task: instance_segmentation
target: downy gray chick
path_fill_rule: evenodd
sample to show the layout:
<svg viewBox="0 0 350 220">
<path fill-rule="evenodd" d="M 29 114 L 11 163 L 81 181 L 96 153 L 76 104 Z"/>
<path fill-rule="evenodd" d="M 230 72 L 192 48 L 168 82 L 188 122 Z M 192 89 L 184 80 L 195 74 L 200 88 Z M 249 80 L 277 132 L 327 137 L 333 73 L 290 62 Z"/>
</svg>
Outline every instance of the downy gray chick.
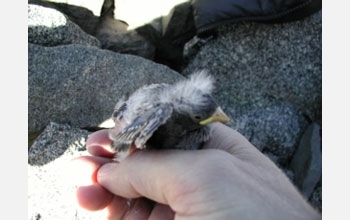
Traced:
<svg viewBox="0 0 350 220">
<path fill-rule="evenodd" d="M 210 138 L 210 130 L 208 124 L 214 122 L 227 122 L 229 118 L 216 103 L 212 96 L 212 92 L 214 88 L 214 79 L 204 71 L 193 74 L 187 79 L 178 82 L 172 85 L 168 84 L 153 84 L 139 88 L 126 100 L 119 101 L 116 105 L 112 117 L 119 132 L 112 128 L 109 135 L 113 142 L 112 147 L 117 153 L 116 160 L 121 160 L 130 154 L 136 149 L 196 149 L 200 148 L 201 144 Z"/>
</svg>

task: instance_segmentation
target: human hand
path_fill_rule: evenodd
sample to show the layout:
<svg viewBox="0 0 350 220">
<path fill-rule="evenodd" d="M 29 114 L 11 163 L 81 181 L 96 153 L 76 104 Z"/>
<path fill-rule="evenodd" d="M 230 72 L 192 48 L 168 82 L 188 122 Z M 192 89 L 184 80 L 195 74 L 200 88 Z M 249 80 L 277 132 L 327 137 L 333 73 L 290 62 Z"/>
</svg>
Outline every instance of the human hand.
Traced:
<svg viewBox="0 0 350 220">
<path fill-rule="evenodd" d="M 92 156 L 79 157 L 74 161 L 86 169 L 81 171 L 90 179 L 90 183 L 80 186 L 76 193 L 80 206 L 89 210 L 97 210 L 106 209 L 109 219 L 174 219 L 236 219 L 321 219 L 320 215 L 305 201 L 288 179 L 269 159 L 262 154 L 241 135 L 232 129 L 218 123 L 212 124 L 213 133 L 212 137 L 205 145 L 203 150 L 190 151 L 178 150 L 137 151 L 120 163 L 111 163 L 114 154 L 110 149 L 111 140 L 109 139 L 107 130 L 98 131 L 89 136 L 87 143 L 87 149 Z"/>
</svg>

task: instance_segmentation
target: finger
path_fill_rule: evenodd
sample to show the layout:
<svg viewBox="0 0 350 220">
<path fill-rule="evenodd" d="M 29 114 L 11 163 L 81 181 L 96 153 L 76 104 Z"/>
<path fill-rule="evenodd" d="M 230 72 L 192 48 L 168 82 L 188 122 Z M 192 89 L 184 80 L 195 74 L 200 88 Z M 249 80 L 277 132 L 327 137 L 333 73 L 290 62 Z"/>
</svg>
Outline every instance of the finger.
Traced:
<svg viewBox="0 0 350 220">
<path fill-rule="evenodd" d="M 167 205 L 161 204 L 156 204 L 152 211 L 152 212 L 148 219 L 151 220 L 170 220 L 174 219 L 175 214 L 171 208 Z"/>
<path fill-rule="evenodd" d="M 212 135 L 209 141 L 204 144 L 203 149 L 220 149 L 225 151 L 232 155 L 237 159 L 244 163 L 248 163 L 250 165 L 255 167 L 255 169 L 263 170 L 266 169 L 276 169 L 275 164 L 263 154 L 253 145 L 241 134 L 235 130 L 221 123 L 213 123 L 211 126 Z M 243 165 L 246 166 L 246 164 Z"/>
<path fill-rule="evenodd" d="M 211 126 L 211 130 L 212 134 L 210 139 L 204 144 L 203 149 L 220 149 L 225 151 L 232 155 L 233 155 L 237 158 L 247 160 L 245 159 L 250 159 L 252 155 L 261 154 L 245 137 L 235 130 L 221 123 L 213 123 Z"/>
<path fill-rule="evenodd" d="M 121 216 L 122 213 L 116 213 L 119 215 L 113 215 L 115 216 L 110 215 L 108 219 L 131 219 L 144 220 L 149 219 L 149 217 L 155 203 L 145 198 L 138 198 L 140 199 L 136 199 L 130 200 L 132 199 L 125 200 L 126 202 L 123 215 Z M 118 209 L 113 209 L 112 212 L 114 211 L 114 212 Z"/>
<path fill-rule="evenodd" d="M 112 161 L 106 158 L 96 157 L 83 156 L 78 158 L 77 158 L 72 161 L 73 165 L 78 172 L 76 172 L 76 177 L 80 182 L 76 185 L 80 185 L 76 191 L 76 197 L 79 205 L 83 208 L 92 211 L 100 210 L 105 208 L 107 209 L 107 213 L 110 219 L 119 219 L 123 216 L 130 211 L 130 202 L 126 199 L 116 196 L 112 194 L 97 183 L 96 178 L 96 173 L 99 167 L 103 164 Z M 144 215 L 149 215 L 150 209 Z M 138 210 L 146 210 L 139 208 L 137 205 Z"/>
<path fill-rule="evenodd" d="M 79 205 L 84 208 L 88 210 L 99 210 L 105 208 L 108 204 L 112 198 L 112 194 L 106 190 L 101 186 L 97 182 L 97 172 L 100 166 L 105 163 L 112 161 L 109 159 L 98 157 L 82 156 L 71 161 L 72 169 L 70 170 L 71 174 L 75 181 L 75 184 L 79 186 L 76 191 L 76 197 Z"/>
<path fill-rule="evenodd" d="M 144 219 L 148 219 L 149 214 L 152 209 L 152 206 L 145 202 L 141 201 L 138 201 L 141 199 L 137 199 L 131 200 L 132 199 L 127 199 L 117 196 L 113 196 L 112 200 L 111 201 L 105 210 L 107 211 L 107 219 L 140 219 L 140 220 Z"/>
<path fill-rule="evenodd" d="M 89 185 L 97 182 L 97 172 L 101 165 L 105 164 L 106 163 L 111 162 L 111 159 L 104 158 L 100 157 L 82 156 L 72 160 L 70 166 L 69 165 L 70 170 L 66 170 L 71 174 L 69 176 L 73 179 L 76 185 Z"/>
<path fill-rule="evenodd" d="M 109 137 L 108 129 L 104 129 L 95 132 L 89 135 L 86 144 L 87 150 L 91 155 L 105 157 L 114 157 L 115 154 L 111 148 L 112 141 Z"/>
<path fill-rule="evenodd" d="M 96 183 L 88 186 L 81 186 L 77 188 L 76 195 L 77 199 L 80 206 L 88 210 L 93 211 L 100 210 L 106 207 L 111 201 L 113 197 L 114 196 L 100 185 Z"/>
<path fill-rule="evenodd" d="M 198 186 L 203 178 L 207 178 L 207 170 L 203 167 L 203 163 L 211 164 L 217 161 L 222 161 L 222 156 L 232 158 L 229 154 L 215 150 L 191 151 L 183 151 L 177 150 L 165 151 L 140 151 L 136 152 L 118 164 L 114 163 L 109 163 L 102 166 L 99 170 L 97 176 L 98 182 L 114 194 L 127 198 L 137 198 L 143 196 L 160 203 L 171 205 L 175 212 L 178 205 L 182 207 L 185 205 L 181 203 L 181 199 L 187 195 L 196 193 L 199 189 Z M 216 151 L 219 158 L 211 157 L 207 157 Z"/>
<path fill-rule="evenodd" d="M 93 211 L 100 210 L 107 207 L 109 211 L 114 210 L 117 210 L 117 213 L 114 211 L 114 216 L 122 216 L 127 211 L 126 200 L 120 197 L 115 196 L 98 184 L 96 174 L 99 167 L 105 163 L 110 162 L 110 159 L 99 157 L 95 157 L 83 156 L 78 158 L 77 158 L 72 161 L 73 166 L 76 171 L 76 179 L 80 182 L 76 185 L 81 185 L 77 189 L 76 193 L 76 197 L 79 205 L 84 208 L 88 210 Z"/>
</svg>

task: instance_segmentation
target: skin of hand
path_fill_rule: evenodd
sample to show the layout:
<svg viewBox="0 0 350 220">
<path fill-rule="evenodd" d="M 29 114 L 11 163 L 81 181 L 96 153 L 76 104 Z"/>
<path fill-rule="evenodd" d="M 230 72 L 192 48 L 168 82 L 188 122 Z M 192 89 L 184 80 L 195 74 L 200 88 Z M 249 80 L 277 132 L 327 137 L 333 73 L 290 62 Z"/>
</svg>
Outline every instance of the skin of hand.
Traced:
<svg viewBox="0 0 350 220">
<path fill-rule="evenodd" d="M 79 185 L 76 192 L 76 197 L 80 206 L 90 211 L 105 210 L 107 214 L 107 219 L 221 219 L 267 219 L 271 220 L 290 219 L 321 219 L 320 214 L 313 209 L 305 200 L 290 181 L 276 165 L 260 152 L 246 139 L 236 131 L 220 123 L 212 123 L 212 137 L 204 146 L 203 150 L 171 150 L 137 151 L 118 164 L 112 160 L 114 154 L 110 149 L 111 141 L 108 137 L 108 130 L 101 130 L 90 135 L 87 141 L 87 150 L 93 156 L 83 156 L 73 160 L 73 164 L 79 169 L 80 176 L 84 176 Z"/>
</svg>

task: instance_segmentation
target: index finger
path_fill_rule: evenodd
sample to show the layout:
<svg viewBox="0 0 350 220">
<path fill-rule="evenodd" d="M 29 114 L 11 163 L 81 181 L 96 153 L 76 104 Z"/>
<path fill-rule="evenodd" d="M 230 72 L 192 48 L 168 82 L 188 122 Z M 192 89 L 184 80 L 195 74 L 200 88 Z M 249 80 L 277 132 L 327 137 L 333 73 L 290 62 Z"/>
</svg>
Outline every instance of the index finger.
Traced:
<svg viewBox="0 0 350 220">
<path fill-rule="evenodd" d="M 111 147 L 112 141 L 109 137 L 109 133 L 108 129 L 104 129 L 95 132 L 89 135 L 87 139 L 86 146 L 87 150 L 91 155 L 103 157 L 107 157 L 111 158 L 115 156 L 115 152 L 112 151 Z"/>
<path fill-rule="evenodd" d="M 219 149 L 224 151 L 230 154 L 241 161 L 247 163 L 260 169 L 276 169 L 275 164 L 266 156 L 262 153 L 241 134 L 237 131 L 221 123 L 213 123 L 211 126 L 211 130 L 212 134 L 210 139 L 204 144 L 203 149 Z"/>
<path fill-rule="evenodd" d="M 213 123 L 211 126 L 211 138 L 204 144 L 203 149 L 218 149 L 223 150 L 236 157 L 240 159 L 244 159 L 245 155 L 260 154 L 260 152 L 241 134 L 235 130 L 221 123 Z"/>
<path fill-rule="evenodd" d="M 145 197 L 157 202 L 164 204 L 168 204 L 175 212 L 182 212 L 188 208 L 188 204 L 194 200 L 205 201 L 206 194 L 200 191 L 210 188 L 210 181 L 208 181 L 208 175 L 214 174 L 218 170 L 226 169 L 232 165 L 231 162 L 232 156 L 222 150 L 206 150 L 195 151 L 173 150 L 159 150 L 149 151 L 145 150 L 135 152 L 120 163 L 111 163 L 103 165 L 99 170 L 97 179 L 100 184 L 114 194 L 126 198 L 132 198 Z"/>
</svg>

